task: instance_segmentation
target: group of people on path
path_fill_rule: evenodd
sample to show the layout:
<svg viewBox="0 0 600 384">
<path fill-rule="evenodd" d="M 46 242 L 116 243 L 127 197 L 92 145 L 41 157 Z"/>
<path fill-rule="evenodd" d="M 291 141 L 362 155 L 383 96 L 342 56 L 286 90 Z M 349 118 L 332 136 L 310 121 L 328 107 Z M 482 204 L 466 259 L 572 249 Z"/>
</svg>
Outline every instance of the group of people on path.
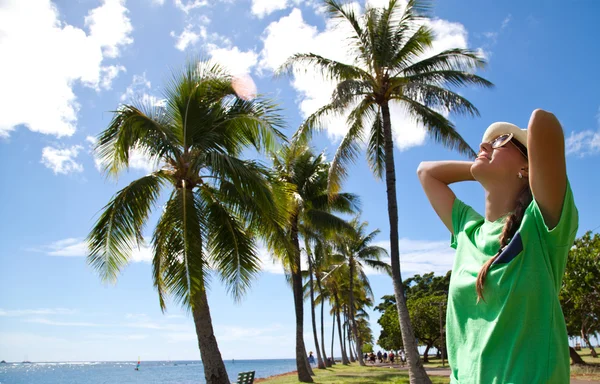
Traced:
<svg viewBox="0 0 600 384">
<path fill-rule="evenodd" d="M 364 357 L 365 361 L 374 364 L 377 362 L 382 363 L 389 363 L 393 364 L 398 357 L 398 361 L 403 367 L 406 363 L 406 355 L 404 350 L 400 350 L 396 356 L 392 350 L 390 353 L 378 351 L 376 355 L 373 352 L 369 353 L 365 353 Z"/>
</svg>

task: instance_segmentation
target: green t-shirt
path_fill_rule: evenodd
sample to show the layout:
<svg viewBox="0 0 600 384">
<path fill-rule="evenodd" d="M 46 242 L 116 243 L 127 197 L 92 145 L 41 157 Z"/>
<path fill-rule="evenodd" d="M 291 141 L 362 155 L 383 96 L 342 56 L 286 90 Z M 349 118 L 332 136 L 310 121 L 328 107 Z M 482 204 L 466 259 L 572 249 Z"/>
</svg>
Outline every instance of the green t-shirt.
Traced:
<svg viewBox="0 0 600 384">
<path fill-rule="evenodd" d="M 451 384 L 506 384 L 569 383 L 570 367 L 568 340 L 564 318 L 558 297 L 569 251 L 575 238 L 578 226 L 578 214 L 568 182 L 559 224 L 551 230 L 546 226 L 536 200 L 528 206 L 519 229 L 501 255 L 489 269 L 483 291 L 485 300 L 477 304 L 476 279 L 483 264 L 497 253 L 505 217 L 493 222 L 487 221 L 471 207 L 456 198 L 452 210 L 453 235 L 451 245 L 456 251 L 450 283 L 446 326 L 448 358 L 451 369 Z"/>
</svg>

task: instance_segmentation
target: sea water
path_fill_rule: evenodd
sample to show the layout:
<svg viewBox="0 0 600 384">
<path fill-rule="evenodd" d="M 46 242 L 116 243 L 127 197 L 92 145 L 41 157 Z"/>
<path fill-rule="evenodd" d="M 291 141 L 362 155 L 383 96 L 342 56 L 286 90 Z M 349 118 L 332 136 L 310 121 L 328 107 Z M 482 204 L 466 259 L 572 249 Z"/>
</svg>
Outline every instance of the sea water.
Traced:
<svg viewBox="0 0 600 384">
<path fill-rule="evenodd" d="M 0 384 L 126 384 L 130 383 L 159 384 L 192 384 L 205 383 L 203 367 L 201 361 L 142 361 L 139 371 L 134 370 L 137 362 L 62 362 L 14 363 L 0 364 Z M 275 359 L 271 360 L 228 360 L 224 362 L 231 382 L 235 382 L 239 372 L 256 371 L 256 378 L 270 376 L 296 370 L 296 364 L 294 359 Z"/>
</svg>

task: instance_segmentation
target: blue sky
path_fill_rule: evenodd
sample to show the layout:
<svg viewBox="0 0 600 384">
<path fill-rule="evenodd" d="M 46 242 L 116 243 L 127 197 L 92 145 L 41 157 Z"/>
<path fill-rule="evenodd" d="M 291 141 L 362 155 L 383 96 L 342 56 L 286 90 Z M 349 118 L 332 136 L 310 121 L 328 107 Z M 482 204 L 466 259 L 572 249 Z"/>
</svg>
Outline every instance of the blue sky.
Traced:
<svg viewBox="0 0 600 384">
<path fill-rule="evenodd" d="M 312 51 L 343 61 L 346 56 L 342 30 L 325 20 L 315 1 L 282 0 L 126 0 L 31 1 L 5 0 L 0 5 L 0 156 L 3 184 L 0 190 L 2 246 L 0 252 L 0 358 L 8 361 L 121 360 L 199 359 L 192 318 L 173 303 L 163 316 L 152 283 L 148 248 L 138 251 L 115 285 L 104 285 L 86 263 L 83 241 L 101 209 L 118 189 L 152 169 L 146 161 L 134 153 L 131 170 L 116 181 L 107 180 L 98 170 L 91 148 L 93 137 L 106 128 L 118 104 L 140 97 L 160 104 L 162 86 L 173 68 L 180 68 L 187 58 L 199 54 L 219 61 L 234 73 L 251 73 L 260 92 L 281 102 L 290 134 L 306 116 L 326 101 L 332 85 L 309 74 L 291 78 L 274 79 L 271 72 L 292 53 Z M 580 214 L 580 234 L 600 226 L 600 209 L 592 191 L 600 189 L 600 100 L 595 62 L 600 61 L 597 45 L 600 29 L 596 19 L 600 5 L 592 0 L 535 3 L 518 1 L 486 2 L 471 0 L 449 0 L 436 3 L 431 26 L 439 36 L 435 50 L 453 47 L 480 49 L 490 64 L 481 74 L 496 84 L 493 90 L 465 89 L 460 91 L 480 109 L 480 118 L 452 118 L 460 132 L 474 148 L 486 127 L 494 121 L 508 121 L 524 127 L 535 107 L 553 111 L 562 122 L 567 140 L 568 173 Z M 216 278 L 212 281 L 209 299 L 216 336 L 224 359 L 294 357 L 294 320 L 292 296 L 279 267 L 263 251 L 264 269 L 241 304 L 234 303 Z M 395 135 L 403 278 L 432 271 L 442 275 L 452 266 L 453 254 L 448 245 L 449 235 L 428 204 L 414 173 L 420 161 L 462 158 L 427 139 L 425 132 L 397 110 L 392 110 Z M 364 220 L 382 231 L 377 241 L 388 247 L 388 227 L 384 183 L 374 180 L 362 156 L 352 168 L 344 189 L 361 195 Z M 315 147 L 332 155 L 345 128 L 341 122 L 333 120 L 314 140 Z M 456 186 L 457 196 L 483 211 L 483 192 L 475 183 Z M 370 274 L 377 303 L 382 295 L 393 293 L 390 277 Z M 305 320 L 307 348 L 314 350 L 308 312 Z M 370 317 L 375 336 L 379 335 L 376 312 Z M 332 322 L 328 318 L 325 333 L 329 336 Z M 155 215 L 145 233 L 150 235 Z"/>
</svg>

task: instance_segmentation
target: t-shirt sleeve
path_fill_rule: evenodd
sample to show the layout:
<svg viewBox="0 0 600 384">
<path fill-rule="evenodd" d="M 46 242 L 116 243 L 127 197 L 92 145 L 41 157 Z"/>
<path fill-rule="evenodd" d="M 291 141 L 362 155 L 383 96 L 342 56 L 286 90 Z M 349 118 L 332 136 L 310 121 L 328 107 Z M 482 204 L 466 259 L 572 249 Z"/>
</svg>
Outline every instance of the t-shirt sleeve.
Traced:
<svg viewBox="0 0 600 384">
<path fill-rule="evenodd" d="M 458 244 L 458 235 L 465 230 L 468 224 L 475 220 L 480 220 L 481 216 L 470 206 L 466 204 L 458 198 L 455 198 L 452 209 L 452 219 L 453 233 L 451 237 L 451 247 L 456 249 Z"/>
<path fill-rule="evenodd" d="M 539 231 L 542 239 L 546 241 L 550 249 L 564 247 L 571 247 L 575 238 L 578 227 L 578 212 L 574 202 L 573 194 L 568 180 L 567 184 L 560 218 L 558 223 L 554 228 L 549 229 L 545 222 L 539 206 L 535 198 L 530 205 Z"/>
</svg>

